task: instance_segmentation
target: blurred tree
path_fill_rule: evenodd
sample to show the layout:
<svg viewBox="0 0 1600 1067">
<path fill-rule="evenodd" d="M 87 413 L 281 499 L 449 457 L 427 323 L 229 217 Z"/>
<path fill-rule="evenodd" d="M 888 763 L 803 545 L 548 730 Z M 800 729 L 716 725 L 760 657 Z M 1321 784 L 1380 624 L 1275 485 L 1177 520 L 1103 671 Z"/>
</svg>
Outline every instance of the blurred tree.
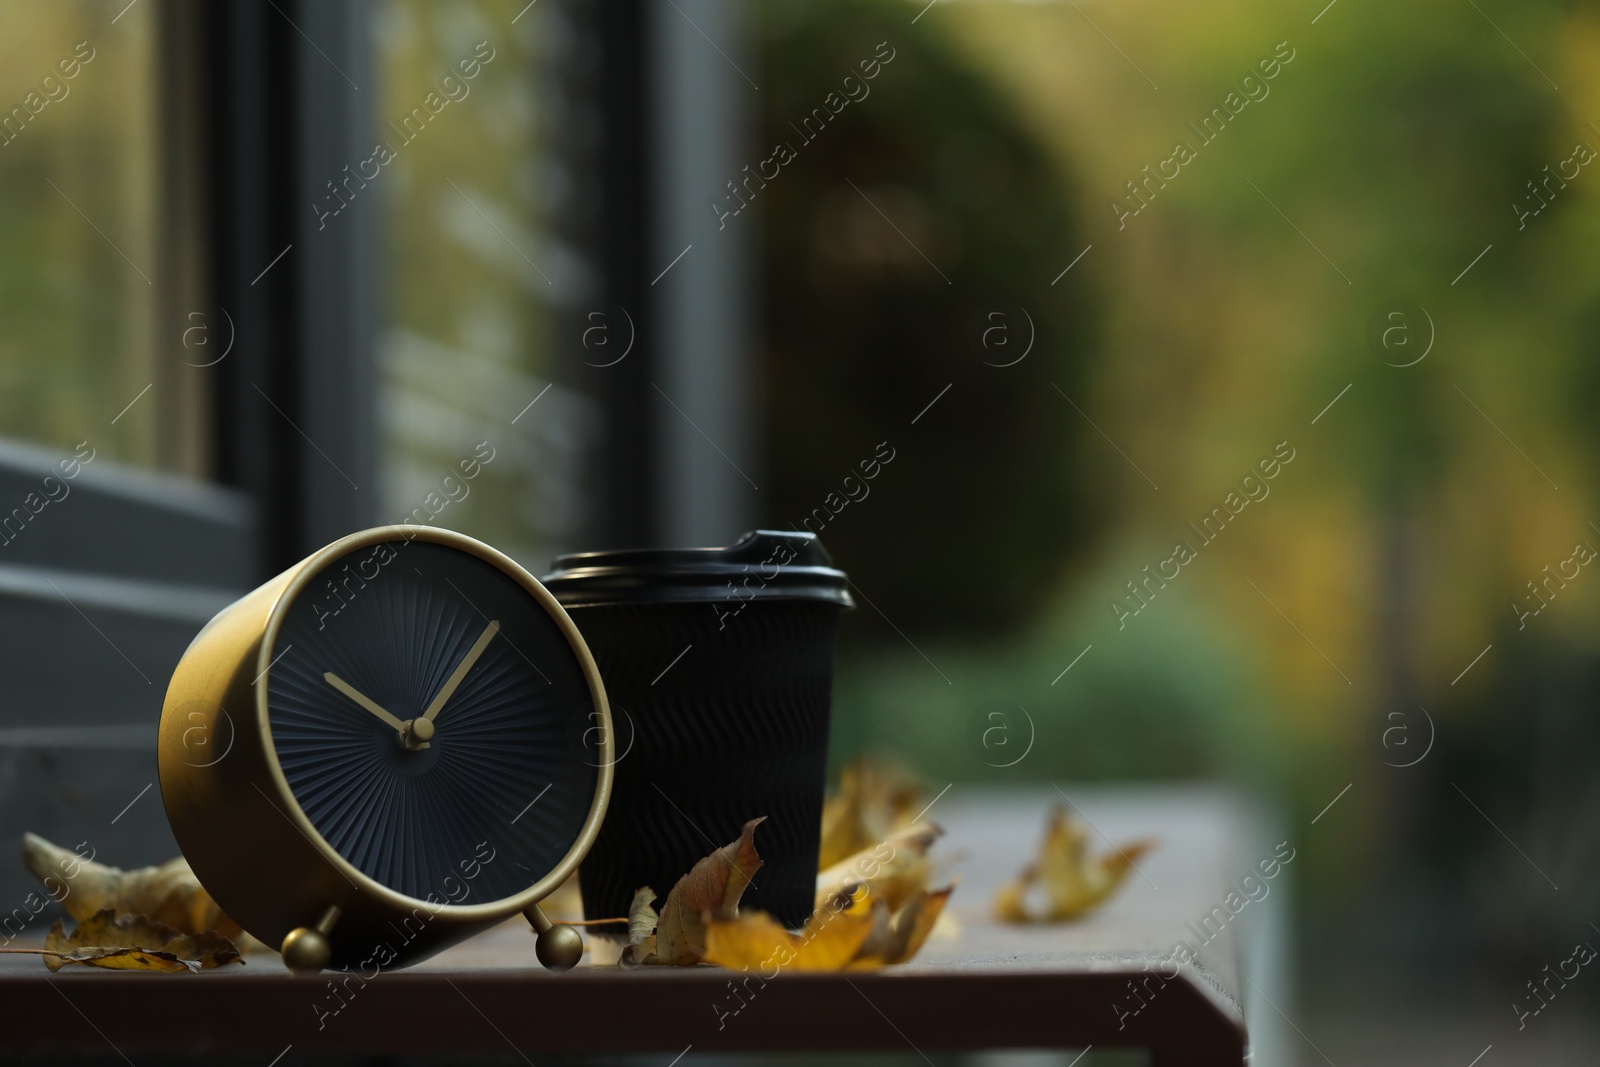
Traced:
<svg viewBox="0 0 1600 1067">
<path fill-rule="evenodd" d="M 1511 606 L 1580 540 L 1597 545 L 1594 401 L 1600 396 L 1600 170 L 1572 171 L 1575 142 L 1600 143 L 1600 13 L 1562 1 L 1296 6 L 1220 0 L 1209 4 L 938 3 L 912 26 L 919 4 L 768 6 L 768 136 L 814 107 L 855 59 L 886 38 L 901 56 L 761 195 L 767 197 L 775 447 L 789 522 L 817 504 L 870 442 L 889 436 L 907 458 L 823 532 L 846 565 L 892 572 L 894 601 L 872 594 L 920 642 L 845 669 L 848 733 L 901 747 L 945 745 L 944 774 L 960 774 L 961 725 L 985 699 L 1014 699 L 1039 720 L 1039 747 L 1016 774 L 1213 775 L 1245 755 L 1292 790 L 1302 828 L 1349 784 L 1352 792 L 1319 824 L 1300 871 L 1322 946 L 1504 960 L 1569 935 L 1600 871 L 1591 841 L 1600 777 L 1587 766 L 1600 646 L 1600 581 L 1583 573 L 1523 630 Z M 1104 607 L 1281 439 L 1299 449 L 1295 465 L 1125 631 Z M 1282 42 L 1296 53 L 1260 95 L 1123 229 L 1106 206 Z M 990 371 L 961 347 L 974 302 L 1015 293 L 1040 319 L 1041 350 L 997 380 L 1019 392 L 979 401 Z M 940 150 L 969 136 L 1007 146 L 961 157 L 1010 160 L 1006 193 L 979 207 L 943 190 Z M 1438 338 L 1422 362 L 1371 348 L 1367 324 L 1386 303 L 1420 304 Z M 1419 768 L 1387 767 L 1371 736 L 1400 711 L 1420 728 L 1419 704 L 1434 717 L 1440 744 Z M 965 654 L 990 618 L 1017 619 L 1032 592 L 1059 598 L 1046 620 L 1007 647 Z M 1037 555 L 986 546 L 1054 536 L 1082 562 L 1070 589 L 1031 570 Z M 1578 904 L 1550 907 L 1552 890 L 1457 791 L 1472 796 Z M 1146 483 L 1054 394 L 1056 381 L 1162 489 Z M 843 179 L 850 178 L 956 284 L 949 286 Z M 1502 927 L 1473 944 L 1461 932 L 1497 908 Z M 1094 330 L 1076 304 L 1067 285 L 1094 286 Z M 1077 467 L 1051 448 L 1017 449 L 1035 436 L 1080 451 Z M 1089 242 L 1094 251 L 1053 290 L 1047 283 Z M 954 388 L 913 428 L 907 422 L 950 380 Z M 954 639 L 921 642 L 936 617 Z M 1062 316 L 1053 335 L 1030 300 Z M 984 571 L 967 587 L 961 565 L 977 557 Z M 1037 492 L 1057 493 L 1053 511 L 1033 509 Z M 1000 452 L 971 450 L 988 433 Z"/>
<path fill-rule="evenodd" d="M 1083 246 L 1071 209 L 1071 183 L 1002 97 L 927 24 L 912 25 L 903 4 L 786 0 L 763 9 L 762 150 L 750 169 L 784 143 L 796 154 L 756 195 L 764 241 L 765 357 L 776 522 L 818 530 L 836 558 L 890 617 L 913 619 L 918 633 L 940 630 L 990 636 L 1030 619 L 1050 603 L 1060 575 L 1096 528 L 1074 460 L 1084 423 L 1052 385 L 1071 395 L 1081 379 L 1090 307 L 1077 272 L 1051 283 Z M 861 482 L 859 463 L 872 459 L 880 441 L 895 457 L 871 482 Z M 886 59 L 872 80 L 863 79 L 861 65 Z"/>
</svg>

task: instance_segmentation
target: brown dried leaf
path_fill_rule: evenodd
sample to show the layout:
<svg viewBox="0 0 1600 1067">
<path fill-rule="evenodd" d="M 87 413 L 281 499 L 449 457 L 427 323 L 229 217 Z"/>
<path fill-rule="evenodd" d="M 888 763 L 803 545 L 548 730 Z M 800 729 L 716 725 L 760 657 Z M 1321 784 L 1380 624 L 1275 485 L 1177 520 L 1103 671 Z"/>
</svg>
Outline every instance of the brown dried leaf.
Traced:
<svg viewBox="0 0 1600 1067">
<path fill-rule="evenodd" d="M 655 962 L 656 940 L 655 932 L 660 919 L 652 905 L 657 896 L 649 886 L 638 888 L 630 904 L 628 919 L 628 942 L 618 962 L 626 968 Z"/>
<path fill-rule="evenodd" d="M 746 822 L 738 839 L 698 861 L 692 869 L 678 881 L 668 895 L 655 930 L 654 964 L 683 965 L 699 962 L 705 950 L 703 915 L 722 920 L 737 918 L 739 901 L 762 862 L 753 845 L 753 830 L 765 820 L 763 816 Z M 630 940 L 633 932 L 633 915 L 630 911 Z"/>
<path fill-rule="evenodd" d="M 199 971 L 242 961 L 237 947 L 227 938 L 214 932 L 184 934 L 163 923 L 135 915 L 117 915 L 109 907 L 78 923 L 71 935 L 65 934 L 59 919 L 46 936 L 44 960 L 51 972 L 73 963 L 112 969 L 153 971 L 170 973 Z"/>
<path fill-rule="evenodd" d="M 995 916 L 1002 921 L 1016 923 L 1065 921 L 1080 918 L 1095 909 L 1114 893 L 1141 856 L 1156 846 L 1153 838 L 1130 842 L 1091 858 L 1088 833 L 1060 806 L 1053 807 L 1037 862 L 1024 869 L 1017 879 L 1000 888 L 994 899 Z M 1043 911 L 1029 907 L 1029 891 L 1036 886 L 1042 888 L 1046 902 Z"/>
</svg>

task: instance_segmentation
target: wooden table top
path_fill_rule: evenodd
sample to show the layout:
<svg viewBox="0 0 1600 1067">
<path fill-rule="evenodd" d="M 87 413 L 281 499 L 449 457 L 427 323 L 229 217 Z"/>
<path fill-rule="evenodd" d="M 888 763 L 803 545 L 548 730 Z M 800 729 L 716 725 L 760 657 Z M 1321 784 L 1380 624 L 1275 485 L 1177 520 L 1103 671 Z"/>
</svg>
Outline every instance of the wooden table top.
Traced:
<svg viewBox="0 0 1600 1067">
<path fill-rule="evenodd" d="M 956 931 L 932 937 L 915 961 L 879 972 L 780 975 L 765 984 L 753 977 L 734 990 L 735 973 L 713 967 L 621 969 L 589 962 L 562 976 L 543 971 L 533 959 L 533 936 L 517 919 L 406 971 L 384 972 L 364 984 L 351 977 L 338 997 L 328 976 L 292 976 L 275 955 L 250 955 L 246 965 L 195 975 L 132 974 L 73 967 L 51 975 L 34 956 L 0 955 L 0 1053 L 166 1055 L 496 1054 L 660 1052 L 670 1059 L 684 1052 L 873 1050 L 929 1053 L 1004 1048 L 1149 1047 L 1160 1066 L 1242 1064 L 1246 1047 L 1240 956 L 1232 924 L 1206 945 L 1192 930 L 1259 860 L 1272 856 L 1272 842 L 1249 840 L 1251 819 L 1236 797 L 1205 789 L 1113 789 L 1064 786 L 1065 794 L 1098 831 L 1117 841 L 1154 834 L 1162 842 L 1103 909 L 1077 924 L 1023 927 L 997 924 L 988 917 L 993 892 L 1034 856 L 1049 806 L 1063 795 L 1050 785 L 998 792 L 957 785 L 927 814 L 949 831 L 934 851 L 960 883 L 949 905 Z M 1150 974 L 1173 972 L 1164 960 L 1180 938 L 1198 949 L 1197 960 L 1164 985 Z"/>
</svg>

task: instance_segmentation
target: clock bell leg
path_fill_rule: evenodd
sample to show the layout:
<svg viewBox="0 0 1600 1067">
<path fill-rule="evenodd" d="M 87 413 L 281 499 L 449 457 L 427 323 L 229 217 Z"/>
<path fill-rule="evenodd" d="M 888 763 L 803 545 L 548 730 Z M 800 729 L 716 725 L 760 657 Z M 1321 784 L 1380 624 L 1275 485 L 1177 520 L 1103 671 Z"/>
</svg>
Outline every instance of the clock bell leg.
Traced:
<svg viewBox="0 0 1600 1067">
<path fill-rule="evenodd" d="M 561 972 L 572 969 L 581 959 L 584 947 L 581 935 L 571 926 L 553 924 L 536 902 L 524 910 L 523 914 L 537 934 L 536 955 L 540 963 L 548 970 Z"/>
<path fill-rule="evenodd" d="M 341 915 L 340 907 L 330 905 L 312 928 L 298 927 L 290 931 L 282 943 L 281 954 L 287 967 L 294 973 L 318 973 L 326 967 L 331 957 L 331 948 L 328 938 Z"/>
</svg>

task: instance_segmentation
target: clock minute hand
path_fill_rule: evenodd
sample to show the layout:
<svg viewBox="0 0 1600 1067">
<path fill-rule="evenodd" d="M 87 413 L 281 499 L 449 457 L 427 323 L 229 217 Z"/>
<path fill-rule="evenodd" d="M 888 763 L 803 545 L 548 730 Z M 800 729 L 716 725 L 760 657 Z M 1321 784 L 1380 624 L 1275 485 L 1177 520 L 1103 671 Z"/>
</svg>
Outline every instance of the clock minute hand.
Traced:
<svg viewBox="0 0 1600 1067">
<path fill-rule="evenodd" d="M 500 624 L 498 620 L 491 620 L 423 713 L 422 718 L 432 721 L 460 684 L 499 630 Z"/>
<path fill-rule="evenodd" d="M 357 704 L 403 734 L 406 726 L 404 722 L 336 675 L 331 672 L 325 672 L 323 676 L 327 683 Z"/>
</svg>

